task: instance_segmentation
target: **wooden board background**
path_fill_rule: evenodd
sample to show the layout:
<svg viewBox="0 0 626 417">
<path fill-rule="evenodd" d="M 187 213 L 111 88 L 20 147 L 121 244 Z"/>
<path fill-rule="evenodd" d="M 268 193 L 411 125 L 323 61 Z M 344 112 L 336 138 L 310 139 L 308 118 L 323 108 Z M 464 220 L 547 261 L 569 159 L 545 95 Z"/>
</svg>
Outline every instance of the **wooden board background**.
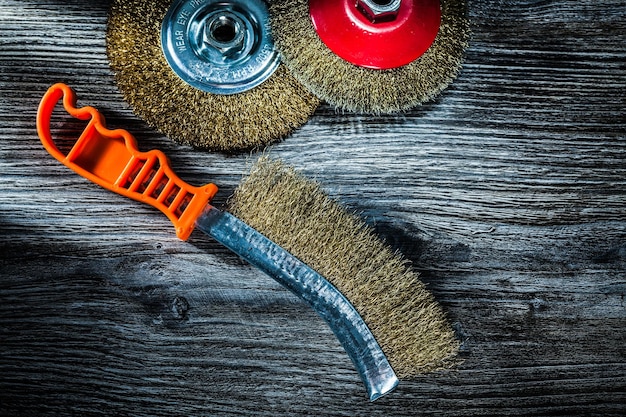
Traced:
<svg viewBox="0 0 626 417">
<path fill-rule="evenodd" d="M 65 169 L 44 152 L 34 128 L 37 103 L 49 85 L 62 80 L 77 89 L 80 104 L 96 105 L 106 116 L 110 127 L 124 127 L 135 134 L 142 149 L 163 148 L 184 180 L 197 184 L 210 180 L 221 186 L 220 203 L 232 192 L 248 164 L 249 155 L 230 156 L 198 152 L 175 144 L 150 129 L 129 110 L 115 86 L 104 50 L 108 1 L 0 0 L 0 415 L 13 416 L 337 415 L 341 416 L 626 415 L 626 1 L 579 0 L 478 0 L 469 2 L 473 35 L 460 78 L 436 101 L 401 116 L 375 117 L 339 113 L 323 105 L 309 123 L 271 151 L 322 183 L 328 192 L 364 215 L 391 244 L 407 254 L 453 320 L 463 342 L 463 364 L 453 371 L 431 374 L 401 384 L 396 392 L 370 404 L 347 356 L 324 323 L 302 303 L 265 276 L 197 233 L 188 243 L 177 241 L 167 220 L 152 209 L 103 191 Z"/>
</svg>

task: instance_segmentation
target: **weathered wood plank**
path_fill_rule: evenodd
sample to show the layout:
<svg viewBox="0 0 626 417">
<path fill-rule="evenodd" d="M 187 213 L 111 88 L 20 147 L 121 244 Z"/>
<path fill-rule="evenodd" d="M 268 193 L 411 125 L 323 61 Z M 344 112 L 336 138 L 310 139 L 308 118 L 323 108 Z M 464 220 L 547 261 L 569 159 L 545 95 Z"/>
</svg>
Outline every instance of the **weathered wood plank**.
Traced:
<svg viewBox="0 0 626 417">
<path fill-rule="evenodd" d="M 77 89 L 81 103 L 99 107 L 112 127 L 123 127 L 135 133 L 142 149 L 163 148 L 182 177 L 195 184 L 213 181 L 221 186 L 220 205 L 232 191 L 248 165 L 248 155 L 219 155 L 180 147 L 150 129 L 133 115 L 117 91 L 106 59 L 104 38 L 108 1 L 0 1 L 0 225 L 0 415 L 8 415 L 422 415 L 453 416 L 506 415 L 622 415 L 626 414 L 626 5 L 626 1 L 522 1 L 482 0 L 470 2 L 473 36 L 461 77 L 436 101 L 399 116 L 375 117 L 338 113 L 324 105 L 307 125 L 271 151 L 320 181 L 330 193 L 366 217 L 389 242 L 408 256 L 450 315 L 464 341 L 463 362 L 457 369 L 404 382 L 395 393 L 369 405 L 353 367 L 326 325 L 293 296 L 224 249 L 197 234 L 188 243 L 177 241 L 167 220 L 149 208 L 102 191 L 74 175 L 47 156 L 35 135 L 34 120 L 39 98 L 50 84 L 63 80 Z M 78 127 L 58 121 L 58 128 L 68 132 Z"/>
</svg>

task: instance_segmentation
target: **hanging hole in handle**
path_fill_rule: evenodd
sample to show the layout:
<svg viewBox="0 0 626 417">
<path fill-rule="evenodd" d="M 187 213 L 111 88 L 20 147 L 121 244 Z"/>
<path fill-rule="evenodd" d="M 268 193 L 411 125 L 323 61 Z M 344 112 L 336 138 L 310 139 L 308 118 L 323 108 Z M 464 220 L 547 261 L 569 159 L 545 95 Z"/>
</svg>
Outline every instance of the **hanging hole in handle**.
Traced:
<svg viewBox="0 0 626 417">
<path fill-rule="evenodd" d="M 63 155 L 68 155 L 68 154 L 76 143 L 78 139 L 86 129 L 91 120 L 81 120 L 70 115 L 65 109 L 62 100 L 58 100 L 51 115 L 49 128 L 54 144 Z"/>
<path fill-rule="evenodd" d="M 92 107 L 76 107 L 76 98 L 74 92 L 69 86 L 59 83 L 49 88 L 42 100 L 39 107 L 37 117 L 37 129 L 43 145 L 55 158 L 76 172 L 99 184 L 109 187 L 114 186 L 127 166 L 134 160 L 133 153 L 138 150 L 133 137 L 126 131 L 120 129 L 112 131 L 106 128 L 104 117 L 98 110 Z M 78 126 L 83 127 L 82 131 L 75 136 L 74 131 Z M 77 124 L 72 118 L 84 122 Z M 72 135 L 68 135 L 68 128 L 72 130 Z M 57 119 L 61 114 L 64 119 Z M 73 135 L 71 141 L 66 140 Z"/>
</svg>

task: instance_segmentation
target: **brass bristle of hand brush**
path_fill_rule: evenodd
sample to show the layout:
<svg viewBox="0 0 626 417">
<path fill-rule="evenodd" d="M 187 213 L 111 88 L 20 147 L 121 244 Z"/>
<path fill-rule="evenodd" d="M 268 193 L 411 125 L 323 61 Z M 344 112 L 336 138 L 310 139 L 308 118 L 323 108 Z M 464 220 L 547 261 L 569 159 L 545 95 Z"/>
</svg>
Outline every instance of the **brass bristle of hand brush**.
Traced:
<svg viewBox="0 0 626 417">
<path fill-rule="evenodd" d="M 456 362 L 459 343 L 443 310 L 404 257 L 390 248 L 361 218 L 350 213 L 336 201 L 330 198 L 316 182 L 308 179 L 291 167 L 279 161 L 263 157 L 253 166 L 249 175 L 239 185 L 230 200 L 229 211 L 283 247 L 324 276 L 351 302 L 367 324 L 400 379 L 407 379 L 426 372 L 449 367 Z"/>
<path fill-rule="evenodd" d="M 374 114 L 402 112 L 433 99 L 443 91 L 458 75 L 468 42 L 470 32 L 465 0 L 274 0 L 270 4 L 272 30 L 276 45 L 281 52 L 283 61 L 297 79 L 320 98 L 343 110 Z"/>
<path fill-rule="evenodd" d="M 293 78 L 281 63 L 269 29 L 267 5 L 261 0 L 208 0 L 201 2 L 189 0 L 114 0 L 110 10 L 107 32 L 107 53 L 118 87 L 134 112 L 150 125 L 177 142 L 205 149 L 223 151 L 235 151 L 259 148 L 283 138 L 305 123 L 319 105 L 319 100 Z"/>
</svg>

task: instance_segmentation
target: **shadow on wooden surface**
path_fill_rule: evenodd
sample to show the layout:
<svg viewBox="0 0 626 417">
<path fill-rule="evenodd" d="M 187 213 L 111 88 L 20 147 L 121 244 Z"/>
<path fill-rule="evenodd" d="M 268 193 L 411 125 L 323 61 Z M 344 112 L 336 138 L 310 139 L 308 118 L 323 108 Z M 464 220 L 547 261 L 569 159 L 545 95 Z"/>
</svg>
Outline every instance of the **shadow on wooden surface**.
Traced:
<svg viewBox="0 0 626 417">
<path fill-rule="evenodd" d="M 626 3 L 622 1 L 469 1 L 473 35 L 464 68 L 458 80 L 436 101 L 403 115 L 384 117 L 341 114 L 324 105 L 307 125 L 270 151 L 321 182 L 328 192 L 364 216 L 390 243 L 408 256 L 452 319 L 463 342 L 463 363 L 453 371 L 430 374 L 401 384 L 396 392 L 370 405 L 350 361 L 323 322 L 293 296 L 225 250 L 196 233 L 188 243 L 177 241 L 167 219 L 150 209 L 101 190 L 73 175 L 46 154 L 35 135 L 34 120 L 38 101 L 51 83 L 64 81 L 78 90 L 80 103 L 97 106 L 106 116 L 110 127 L 124 127 L 135 134 L 142 149 L 161 148 L 171 157 L 175 170 L 190 183 L 216 182 L 222 190 L 217 203 L 223 203 L 245 171 L 249 155 L 215 155 L 178 146 L 149 128 L 132 114 L 116 89 L 104 50 L 108 2 L 0 0 L 0 119 L 3 129 L 0 151 L 0 415 L 272 415 L 426 415 L 449 416 L 508 415 L 626 415 Z"/>
</svg>

